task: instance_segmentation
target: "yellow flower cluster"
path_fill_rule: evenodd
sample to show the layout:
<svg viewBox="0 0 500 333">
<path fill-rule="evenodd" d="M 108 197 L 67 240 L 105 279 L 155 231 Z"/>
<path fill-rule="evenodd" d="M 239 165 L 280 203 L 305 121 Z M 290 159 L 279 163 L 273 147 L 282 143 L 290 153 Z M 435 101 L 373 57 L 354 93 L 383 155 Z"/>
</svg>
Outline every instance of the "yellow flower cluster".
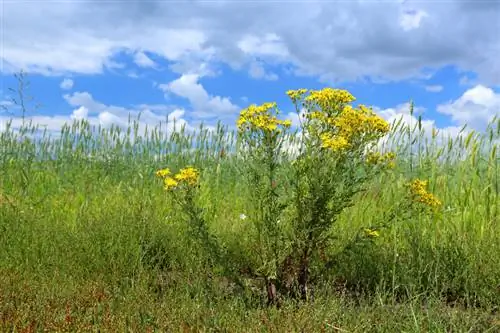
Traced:
<svg viewBox="0 0 500 333">
<path fill-rule="evenodd" d="M 366 162 L 369 164 L 384 164 L 389 168 L 394 168 L 395 166 L 395 161 L 394 161 L 396 156 L 395 153 L 391 152 L 385 154 L 381 154 L 378 152 L 369 152 L 367 156 Z"/>
<path fill-rule="evenodd" d="M 180 172 L 173 176 L 174 177 L 170 176 L 171 173 L 169 169 L 167 168 L 159 170 L 156 173 L 157 176 L 163 179 L 164 183 L 164 188 L 167 190 L 172 190 L 183 184 L 186 184 L 190 186 L 196 185 L 197 181 L 198 183 L 199 174 L 198 170 L 192 167 L 188 166 L 188 167 L 181 169 Z"/>
<path fill-rule="evenodd" d="M 286 92 L 290 99 L 294 102 L 295 102 L 302 98 L 302 97 L 306 92 L 307 94 L 307 89 L 299 89 L 297 90 L 290 90 Z"/>
<path fill-rule="evenodd" d="M 352 145 L 356 138 L 362 137 L 366 140 L 376 139 L 389 132 L 390 128 L 389 123 L 379 116 L 371 109 L 363 105 L 359 105 L 357 109 L 348 104 L 356 100 L 348 91 L 339 89 L 327 88 L 321 90 L 309 90 L 304 89 L 292 90 L 286 92 L 295 104 L 300 99 L 308 92 L 309 94 L 304 98 L 309 110 L 307 114 L 308 119 L 316 121 L 313 126 L 319 123 L 320 129 L 318 133 L 322 142 L 322 147 L 332 149 L 336 151 L 342 150 L 348 148 Z M 388 163 L 391 167 L 393 163 Z"/>
<path fill-rule="evenodd" d="M 411 194 L 414 200 L 416 201 L 432 207 L 439 207 L 442 203 L 432 194 L 426 191 L 426 188 L 429 182 L 417 179 L 409 183 L 408 185 Z"/>
<path fill-rule="evenodd" d="M 335 136 L 330 133 L 326 132 L 328 133 L 324 133 L 320 136 L 322 143 L 322 147 L 331 149 L 334 151 L 340 151 L 350 147 L 349 143 L 344 137 L 340 136 Z"/>
<path fill-rule="evenodd" d="M 239 130 L 248 130 L 252 128 L 271 132 L 276 130 L 280 125 L 286 128 L 291 126 L 291 120 L 280 120 L 275 116 L 271 114 L 270 110 L 276 108 L 276 103 L 265 103 L 259 106 L 252 104 L 247 108 L 241 111 L 239 118 L 237 122 L 237 126 Z"/>
<path fill-rule="evenodd" d="M 334 118 L 330 121 L 338 130 L 340 135 L 348 139 L 357 134 L 374 134 L 378 136 L 383 135 L 390 131 L 390 126 L 384 119 L 377 115 L 370 109 L 360 104 L 359 109 L 355 109 L 350 106 L 345 106 L 339 117 Z"/>
<path fill-rule="evenodd" d="M 312 103 L 318 106 L 322 110 L 326 110 L 339 105 L 340 104 L 347 104 L 356 100 L 347 90 L 336 89 L 330 88 L 325 88 L 321 90 L 311 90 L 309 95 L 305 99 L 306 102 Z"/>
</svg>

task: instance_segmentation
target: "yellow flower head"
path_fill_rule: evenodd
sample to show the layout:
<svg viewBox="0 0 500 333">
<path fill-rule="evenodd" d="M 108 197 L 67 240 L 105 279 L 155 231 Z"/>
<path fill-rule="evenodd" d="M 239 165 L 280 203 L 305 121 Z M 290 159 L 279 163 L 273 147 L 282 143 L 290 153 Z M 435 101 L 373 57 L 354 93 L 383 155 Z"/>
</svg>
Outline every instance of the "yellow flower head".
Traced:
<svg viewBox="0 0 500 333">
<path fill-rule="evenodd" d="M 330 88 L 325 88 L 321 90 L 311 90 L 310 95 L 305 98 L 306 101 L 312 102 L 318 105 L 323 110 L 329 107 L 339 104 L 347 104 L 356 100 L 347 90 L 336 89 Z"/>
<path fill-rule="evenodd" d="M 324 133 L 320 136 L 322 143 L 322 147 L 330 149 L 334 151 L 340 151 L 350 147 L 350 145 L 348 141 L 344 137 L 340 136 L 333 136 L 332 134 L 328 133 Z"/>
<path fill-rule="evenodd" d="M 180 172 L 174 176 L 177 181 L 181 182 L 185 182 L 189 184 L 190 185 L 194 185 L 197 183 L 199 176 L 198 170 L 190 166 L 180 170 Z"/>
<path fill-rule="evenodd" d="M 362 105 L 360 105 L 358 110 L 349 106 L 344 107 L 340 115 L 331 121 L 331 122 L 343 136 L 349 138 L 355 135 L 367 135 L 371 137 L 380 137 L 389 132 L 389 124 L 384 119 L 377 115 L 370 109 Z"/>
<path fill-rule="evenodd" d="M 286 93 L 293 102 L 295 102 L 300 99 L 301 99 L 303 95 L 307 92 L 307 89 L 300 89 L 296 90 L 288 90 Z"/>
<path fill-rule="evenodd" d="M 158 170 L 156 175 L 163 178 L 163 181 L 165 190 L 173 190 L 177 188 L 181 185 L 186 184 L 189 186 L 193 186 L 198 182 L 199 174 L 198 170 L 190 166 L 182 169 L 176 174 L 174 176 L 170 176 L 170 170 L 166 169 Z"/>
<path fill-rule="evenodd" d="M 287 128 L 291 126 L 291 122 L 288 120 L 280 120 L 275 116 L 278 113 L 276 109 L 276 103 L 265 103 L 259 106 L 252 104 L 247 108 L 241 111 L 240 115 L 237 121 L 237 126 L 240 131 L 255 129 L 270 132 L 276 131 L 280 125 L 281 126 Z M 274 112 L 270 111 L 274 109 Z"/>
<path fill-rule="evenodd" d="M 163 168 L 165 169 L 161 169 L 157 171 L 156 172 L 156 176 L 162 178 L 166 177 L 167 176 L 171 173 L 169 168 Z"/>
<path fill-rule="evenodd" d="M 365 235 L 371 238 L 375 238 L 380 236 L 380 233 L 376 230 L 374 230 L 367 228 L 365 230 L 364 228 Z"/>
<path fill-rule="evenodd" d="M 164 186 L 165 190 L 171 190 L 177 187 L 178 186 L 178 182 L 174 179 L 171 177 L 166 177 L 164 180 Z"/>
</svg>

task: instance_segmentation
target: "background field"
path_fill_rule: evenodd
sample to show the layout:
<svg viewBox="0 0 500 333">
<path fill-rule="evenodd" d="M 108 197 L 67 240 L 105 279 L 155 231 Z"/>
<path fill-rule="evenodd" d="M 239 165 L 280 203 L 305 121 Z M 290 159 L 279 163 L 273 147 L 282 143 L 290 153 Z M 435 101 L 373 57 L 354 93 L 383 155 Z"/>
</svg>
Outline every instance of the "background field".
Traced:
<svg viewBox="0 0 500 333">
<path fill-rule="evenodd" d="M 398 127 L 386 144 L 398 151 L 397 167 L 370 185 L 370 190 L 357 197 L 355 205 L 344 212 L 335 227 L 339 239 L 327 251 L 335 253 L 352 238 L 359 228 L 382 216 L 398 199 L 404 182 L 411 178 L 429 179 L 429 188 L 444 204 L 442 213 L 432 218 L 422 216 L 403 223 L 396 223 L 370 246 L 351 251 L 323 274 L 324 279 L 316 284 L 314 303 L 305 305 L 287 304 L 281 309 L 266 308 L 257 293 L 237 292 L 206 265 L 206 255 L 187 237 L 181 214 L 167 198 L 154 172 L 164 166 L 175 170 L 190 163 L 202 170 L 202 190 L 211 218 L 211 227 L 238 259 L 252 256 L 252 239 L 246 235 L 249 226 L 239 215 L 247 213 L 252 194 L 238 176 L 237 142 L 233 133 L 222 127 L 211 131 L 201 129 L 195 133 L 150 131 L 147 137 L 137 136 L 137 127 L 131 122 L 129 130 L 91 128 L 84 122 L 68 125 L 56 139 L 27 125 L 21 132 L 8 129 L 0 135 L 0 326 L 2 331 L 31 332 L 46 330 L 51 331 L 197 331 L 410 332 L 500 332 L 500 237 L 499 120 L 494 120 L 486 134 L 463 134 L 455 139 L 431 137 L 430 133 L 419 133 L 418 125 L 412 129 Z M 408 135 L 414 148 L 409 151 Z"/>
</svg>

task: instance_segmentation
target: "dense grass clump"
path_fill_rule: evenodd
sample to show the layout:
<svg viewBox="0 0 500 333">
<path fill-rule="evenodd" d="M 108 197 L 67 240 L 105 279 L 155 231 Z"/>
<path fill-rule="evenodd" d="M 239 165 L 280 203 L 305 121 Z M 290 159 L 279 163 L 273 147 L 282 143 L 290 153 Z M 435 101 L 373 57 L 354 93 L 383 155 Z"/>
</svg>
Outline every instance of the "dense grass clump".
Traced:
<svg viewBox="0 0 500 333">
<path fill-rule="evenodd" d="M 412 129 L 395 123 L 381 150 L 391 149 L 396 155 L 395 167 L 366 180 L 365 188 L 353 194 L 352 205 L 346 205 L 324 232 L 332 236 L 315 252 L 310 254 L 310 296 L 306 302 L 295 297 L 283 298 L 278 307 L 266 306 L 266 279 L 271 280 L 268 268 L 259 271 L 254 268 L 259 265 L 257 234 L 251 221 L 255 214 L 256 193 L 251 181 L 241 178 L 246 149 L 239 136 L 222 126 L 188 133 L 184 130 L 165 132 L 160 127 L 141 134 L 136 123 L 130 123 L 129 129 L 93 127 L 83 120 L 67 126 L 54 138 L 27 122 L 21 130 L 8 127 L 0 136 L 0 326 L 2 331 L 154 331 L 240 331 L 455 332 L 500 330 L 500 242 L 499 119 L 494 119 L 486 133 L 472 133 L 452 139 L 424 133 L 417 124 Z M 176 171 L 190 164 L 200 171 L 195 203 L 200 209 L 197 216 L 207 228 L 205 241 L 186 221 L 186 212 L 164 190 L 155 175 L 156 170 L 166 167 Z M 410 178 L 428 180 L 428 189 L 443 205 L 437 212 L 407 211 L 398 206 Z M 285 183 L 293 179 L 294 155 L 283 154 L 276 175 Z M 359 232 L 370 226 L 384 226 L 379 229 L 368 229 L 367 241 L 359 241 Z M 219 250 L 207 251 L 212 236 L 216 238 Z M 281 224 L 295 212 L 284 209 Z M 287 142 L 294 142 L 297 135 L 291 132 Z M 294 231 L 284 228 L 281 232 L 287 236 Z M 333 148 L 341 143 L 328 141 Z"/>
</svg>

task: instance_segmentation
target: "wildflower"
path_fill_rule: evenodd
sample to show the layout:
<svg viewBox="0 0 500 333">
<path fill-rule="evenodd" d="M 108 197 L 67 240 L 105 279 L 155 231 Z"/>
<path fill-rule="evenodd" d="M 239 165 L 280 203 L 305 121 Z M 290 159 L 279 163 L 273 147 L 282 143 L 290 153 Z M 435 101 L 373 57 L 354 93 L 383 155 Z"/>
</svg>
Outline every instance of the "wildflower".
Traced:
<svg viewBox="0 0 500 333">
<path fill-rule="evenodd" d="M 326 88 L 321 90 L 314 90 L 310 91 L 310 95 L 305 98 L 306 101 L 310 102 L 319 106 L 323 110 L 330 109 L 335 106 L 339 104 L 346 104 L 351 102 L 356 99 L 346 90 L 336 89 L 330 88 Z"/>
<path fill-rule="evenodd" d="M 239 218 L 241 219 L 239 220 L 244 220 L 248 217 L 243 213 L 241 214 L 240 214 Z"/>
<path fill-rule="evenodd" d="M 159 169 L 161 170 L 156 171 L 156 176 L 161 178 L 165 178 L 167 176 L 171 173 L 170 170 L 171 169 L 165 168 L 163 169 Z"/>
<path fill-rule="evenodd" d="M 164 187 L 166 190 L 170 190 L 176 188 L 178 185 L 178 181 L 170 177 L 166 177 L 164 180 Z"/>
<path fill-rule="evenodd" d="M 348 139 L 355 135 L 365 134 L 373 138 L 380 137 L 389 132 L 390 128 L 389 123 L 379 116 L 375 114 L 372 110 L 360 104 L 359 109 L 355 109 L 351 107 L 345 107 L 341 113 L 340 116 L 330 121 L 338 130 L 340 134 Z"/>
<path fill-rule="evenodd" d="M 183 181 L 189 184 L 190 185 L 195 185 L 198 180 L 199 174 L 198 176 L 198 171 L 194 168 L 189 166 L 180 170 L 180 172 L 174 176 L 176 181 Z"/>
<path fill-rule="evenodd" d="M 365 228 L 364 231 L 366 235 L 367 236 L 371 238 L 375 238 L 380 236 L 380 233 L 376 230 L 374 230 L 369 228 Z"/>
<path fill-rule="evenodd" d="M 324 133 L 320 136 L 322 143 L 322 147 L 330 149 L 334 151 L 338 151 L 343 150 L 349 147 L 350 145 L 349 143 L 344 137 L 340 136 L 333 136 L 332 134 L 328 133 Z"/>
<path fill-rule="evenodd" d="M 412 196 L 415 201 L 419 202 L 431 207 L 437 207 L 442 204 L 433 194 L 429 193 L 426 189 L 428 182 L 423 180 L 416 179 L 408 184 L 409 189 Z"/>
<path fill-rule="evenodd" d="M 258 129 L 269 132 L 277 131 L 279 125 L 285 128 L 291 127 L 291 120 L 280 120 L 270 112 L 270 110 L 276 108 L 276 103 L 265 103 L 259 106 L 252 104 L 247 108 L 241 111 L 240 115 L 237 121 L 237 126 L 240 131 L 248 130 L 253 129 Z M 277 114 L 277 110 L 273 113 Z"/>
<path fill-rule="evenodd" d="M 163 181 L 165 190 L 172 190 L 176 189 L 179 185 L 186 184 L 192 186 L 196 184 L 198 180 L 199 176 L 198 170 L 192 167 L 188 166 L 188 167 L 181 169 L 179 173 L 175 174 L 174 176 L 170 176 L 170 170 L 166 169 L 158 170 L 156 173 L 157 176 L 163 178 Z"/>
<path fill-rule="evenodd" d="M 296 90 L 288 90 L 286 93 L 293 102 L 295 102 L 300 99 L 301 99 L 303 95 L 307 92 L 307 89 L 300 89 Z"/>
</svg>

